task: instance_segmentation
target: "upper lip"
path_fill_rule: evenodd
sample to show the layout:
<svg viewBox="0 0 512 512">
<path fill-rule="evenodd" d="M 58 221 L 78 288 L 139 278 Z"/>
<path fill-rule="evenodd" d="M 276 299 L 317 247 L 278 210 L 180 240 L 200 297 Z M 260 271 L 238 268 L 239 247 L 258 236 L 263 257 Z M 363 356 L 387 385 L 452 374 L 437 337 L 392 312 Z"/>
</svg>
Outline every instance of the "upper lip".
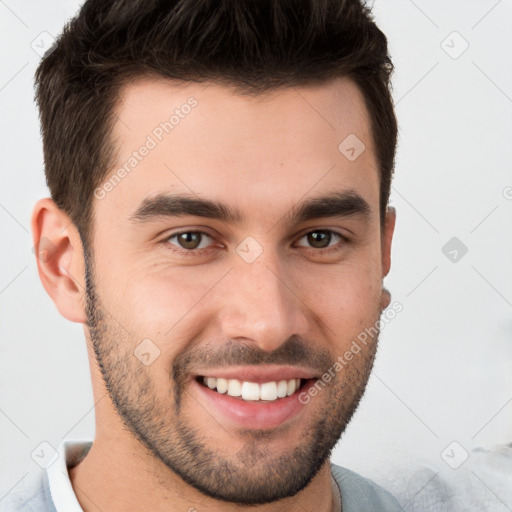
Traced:
<svg viewBox="0 0 512 512">
<path fill-rule="evenodd" d="M 261 366 L 253 365 L 251 366 L 240 366 L 225 368 L 211 368 L 196 372 L 195 376 L 210 377 L 229 379 L 236 379 L 242 381 L 261 383 L 265 382 L 296 379 L 308 379 L 315 378 L 315 373 L 309 369 L 291 366 Z"/>
</svg>

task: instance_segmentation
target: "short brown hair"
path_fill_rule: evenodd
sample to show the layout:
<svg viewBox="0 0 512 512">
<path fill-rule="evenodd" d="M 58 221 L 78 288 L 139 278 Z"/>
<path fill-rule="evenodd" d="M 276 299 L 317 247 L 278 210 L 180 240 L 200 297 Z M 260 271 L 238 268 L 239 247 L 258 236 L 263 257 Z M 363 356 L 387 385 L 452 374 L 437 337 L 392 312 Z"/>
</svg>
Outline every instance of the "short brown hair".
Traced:
<svg viewBox="0 0 512 512">
<path fill-rule="evenodd" d="M 94 189 L 102 182 L 112 163 L 113 147 L 110 135 L 115 121 L 113 113 L 120 89 L 127 80 L 150 74 L 178 80 L 200 82 L 211 81 L 236 87 L 236 92 L 255 94 L 282 87 L 318 83 L 336 77 L 346 76 L 353 79 L 362 92 L 369 112 L 380 175 L 380 211 L 382 220 L 388 203 L 397 141 L 397 125 L 391 94 L 390 77 L 394 69 L 387 48 L 387 39 L 374 22 L 370 8 L 357 0 L 87 0 L 76 17 L 66 25 L 55 46 L 43 59 L 36 72 L 36 98 L 41 118 L 46 179 L 53 199 L 71 218 L 77 227 L 84 243 L 89 242 Z"/>
</svg>

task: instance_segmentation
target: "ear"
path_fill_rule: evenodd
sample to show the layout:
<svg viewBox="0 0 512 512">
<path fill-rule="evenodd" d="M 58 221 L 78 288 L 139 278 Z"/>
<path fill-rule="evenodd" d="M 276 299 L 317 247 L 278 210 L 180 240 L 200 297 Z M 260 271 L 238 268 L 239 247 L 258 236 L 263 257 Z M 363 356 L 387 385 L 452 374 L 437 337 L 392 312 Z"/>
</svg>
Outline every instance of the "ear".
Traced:
<svg viewBox="0 0 512 512">
<path fill-rule="evenodd" d="M 68 215 L 59 208 L 54 201 L 49 198 L 45 198 L 38 201 L 33 210 L 31 224 L 36 261 L 39 275 L 44 288 L 55 304 L 59 312 L 68 320 L 79 323 L 86 323 L 85 304 L 85 268 L 82 243 L 78 231 Z"/>
<path fill-rule="evenodd" d="M 383 231 L 381 239 L 382 249 L 382 269 L 383 273 L 382 278 L 384 278 L 389 272 L 391 265 L 391 251 L 392 239 L 394 231 L 396 220 L 396 210 L 392 207 L 388 207 L 386 214 Z"/>
<path fill-rule="evenodd" d="M 382 280 L 388 274 L 391 266 L 391 249 L 392 241 L 396 220 L 396 209 L 389 206 L 386 212 L 386 217 L 384 222 L 384 226 L 381 238 Z M 391 296 L 388 290 L 383 287 L 381 301 L 381 308 L 384 309 L 389 306 L 391 300 Z"/>
</svg>

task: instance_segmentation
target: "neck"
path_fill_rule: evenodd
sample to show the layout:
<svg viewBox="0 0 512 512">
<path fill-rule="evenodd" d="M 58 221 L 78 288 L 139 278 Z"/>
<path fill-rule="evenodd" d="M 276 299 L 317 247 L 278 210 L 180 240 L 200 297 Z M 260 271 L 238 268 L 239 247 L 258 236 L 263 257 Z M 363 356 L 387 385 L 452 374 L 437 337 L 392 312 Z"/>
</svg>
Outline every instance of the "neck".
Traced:
<svg viewBox="0 0 512 512">
<path fill-rule="evenodd" d="M 284 510 L 314 510 L 320 512 L 340 512 L 341 504 L 338 487 L 331 474 L 330 463 L 328 459 L 306 488 L 294 496 L 271 503 L 255 506 L 243 506 L 238 504 L 225 502 L 208 497 L 186 483 L 172 471 L 159 461 L 135 440 L 124 444 L 118 437 L 112 439 L 97 437 L 86 457 L 76 467 L 69 469 L 70 479 L 77 498 L 84 512 L 95 512 L 99 509 L 111 512 L 123 512 L 127 510 L 151 510 L 155 512 L 193 511 L 210 512 L 232 512 L 246 510 L 252 512 L 276 512 Z"/>
</svg>

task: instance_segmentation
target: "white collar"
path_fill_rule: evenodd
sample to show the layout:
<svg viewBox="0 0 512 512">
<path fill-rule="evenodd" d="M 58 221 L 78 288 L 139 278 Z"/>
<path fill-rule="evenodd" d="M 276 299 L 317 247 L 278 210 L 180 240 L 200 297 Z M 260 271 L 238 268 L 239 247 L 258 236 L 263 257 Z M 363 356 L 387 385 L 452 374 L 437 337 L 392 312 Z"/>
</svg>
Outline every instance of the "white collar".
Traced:
<svg viewBox="0 0 512 512">
<path fill-rule="evenodd" d="M 92 444 L 92 440 L 88 439 L 81 439 L 79 440 L 65 440 L 60 443 L 58 450 L 58 457 L 47 469 L 50 491 L 55 508 L 57 512 L 83 512 L 78 500 L 73 489 L 69 475 L 68 469 L 79 463 L 87 454 Z"/>
</svg>

